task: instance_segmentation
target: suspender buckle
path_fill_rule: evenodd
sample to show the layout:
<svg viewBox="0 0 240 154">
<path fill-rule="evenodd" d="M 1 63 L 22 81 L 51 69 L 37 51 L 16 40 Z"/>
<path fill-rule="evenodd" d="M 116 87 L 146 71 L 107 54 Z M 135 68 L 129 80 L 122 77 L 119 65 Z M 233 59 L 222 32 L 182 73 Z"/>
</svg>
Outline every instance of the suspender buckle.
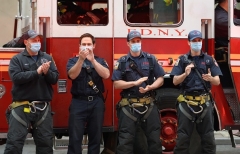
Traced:
<svg viewBox="0 0 240 154">
<path fill-rule="evenodd" d="M 93 89 L 97 94 L 99 91 L 98 89 L 95 84 L 93 87 Z"/>
<path fill-rule="evenodd" d="M 88 83 L 97 94 L 99 91 L 99 90 L 95 84 L 94 85 L 93 81 L 89 81 Z"/>
</svg>

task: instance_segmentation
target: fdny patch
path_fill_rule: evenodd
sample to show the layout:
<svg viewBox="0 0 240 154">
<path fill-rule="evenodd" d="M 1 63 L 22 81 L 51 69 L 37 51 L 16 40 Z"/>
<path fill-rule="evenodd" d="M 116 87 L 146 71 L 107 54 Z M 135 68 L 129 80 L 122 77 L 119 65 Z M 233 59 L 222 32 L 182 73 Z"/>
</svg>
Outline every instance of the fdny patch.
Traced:
<svg viewBox="0 0 240 154">
<path fill-rule="evenodd" d="M 119 65 L 119 62 L 116 62 L 115 66 L 114 64 L 114 70 L 117 70 Z"/>
<path fill-rule="evenodd" d="M 42 64 L 48 62 L 48 60 L 44 58 L 41 58 L 41 62 Z"/>
<path fill-rule="evenodd" d="M 177 59 L 177 60 L 174 65 L 177 66 L 178 66 L 178 62 L 179 64 L 180 59 Z"/>
<path fill-rule="evenodd" d="M 206 61 L 206 64 L 209 64 L 210 62 L 210 60 L 208 58 Z"/>
</svg>

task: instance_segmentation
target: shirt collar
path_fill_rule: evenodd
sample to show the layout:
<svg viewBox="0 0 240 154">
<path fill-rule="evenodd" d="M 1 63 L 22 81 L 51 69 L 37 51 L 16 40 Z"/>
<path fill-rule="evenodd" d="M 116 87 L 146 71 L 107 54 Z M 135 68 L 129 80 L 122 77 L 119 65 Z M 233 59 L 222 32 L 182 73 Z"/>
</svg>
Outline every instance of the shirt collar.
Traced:
<svg viewBox="0 0 240 154">
<path fill-rule="evenodd" d="M 194 57 L 192 56 L 191 55 L 191 51 L 189 51 L 186 55 L 189 57 Z M 202 57 L 205 55 L 201 50 L 201 52 L 199 56 Z"/>
<path fill-rule="evenodd" d="M 23 55 L 26 56 L 30 56 L 27 50 L 26 51 L 26 47 L 24 51 L 23 50 Z M 39 50 L 38 55 L 42 56 L 44 54 L 42 53 L 44 52 L 40 51 Z"/>
<path fill-rule="evenodd" d="M 131 56 L 130 51 L 127 55 L 126 60 L 130 59 L 129 58 L 133 60 L 133 56 Z M 143 57 L 141 56 L 146 57 L 146 53 L 142 51 L 141 52 L 138 58 Z"/>
</svg>

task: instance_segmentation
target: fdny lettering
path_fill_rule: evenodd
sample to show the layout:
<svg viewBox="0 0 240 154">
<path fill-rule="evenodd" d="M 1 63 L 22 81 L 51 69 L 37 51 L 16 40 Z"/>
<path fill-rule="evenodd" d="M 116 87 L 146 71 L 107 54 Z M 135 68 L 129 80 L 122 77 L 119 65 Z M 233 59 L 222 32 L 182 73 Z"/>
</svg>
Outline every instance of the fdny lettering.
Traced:
<svg viewBox="0 0 240 154">
<path fill-rule="evenodd" d="M 178 36 L 183 37 L 188 35 L 188 33 L 184 30 L 186 29 L 164 29 L 166 28 L 158 29 L 151 29 L 144 28 L 140 29 L 128 29 L 128 33 L 133 30 L 137 30 L 142 34 L 140 35 L 147 36 L 160 36 L 173 37 L 175 36 L 176 38 L 176 36 L 180 37 Z"/>
</svg>

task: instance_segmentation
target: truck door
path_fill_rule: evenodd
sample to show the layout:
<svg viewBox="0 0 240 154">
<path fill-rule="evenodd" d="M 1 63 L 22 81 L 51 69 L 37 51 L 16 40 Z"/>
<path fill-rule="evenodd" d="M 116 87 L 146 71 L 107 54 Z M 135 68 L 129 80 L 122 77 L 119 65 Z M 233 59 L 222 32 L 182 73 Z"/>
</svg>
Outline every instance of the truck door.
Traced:
<svg viewBox="0 0 240 154">
<path fill-rule="evenodd" d="M 234 87 L 237 99 L 235 106 L 232 106 L 232 110 L 237 112 L 234 112 L 239 114 L 235 114 L 235 120 L 239 120 L 240 118 L 239 112 L 240 108 L 239 109 L 240 95 L 240 83 L 239 85 L 240 79 L 239 77 L 240 73 L 240 29 L 240 1 L 236 3 L 232 0 L 230 1 L 229 2 L 229 28 L 230 26 L 229 33 L 229 56 L 228 63 L 229 61 L 230 71 L 232 76 L 233 86 Z M 236 9 L 236 5 L 237 3 L 237 7 Z"/>
</svg>

